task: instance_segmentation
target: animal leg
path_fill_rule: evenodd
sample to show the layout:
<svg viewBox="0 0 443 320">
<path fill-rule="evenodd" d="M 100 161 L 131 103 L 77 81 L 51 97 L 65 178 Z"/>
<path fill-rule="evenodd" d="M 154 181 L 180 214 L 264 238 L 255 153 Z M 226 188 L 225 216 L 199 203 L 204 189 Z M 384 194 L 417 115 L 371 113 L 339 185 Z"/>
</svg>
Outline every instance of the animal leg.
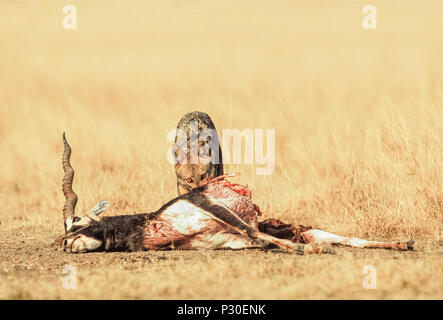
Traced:
<svg viewBox="0 0 443 320">
<path fill-rule="evenodd" d="M 312 227 L 308 226 L 299 225 L 297 226 L 285 223 L 277 219 L 271 218 L 258 223 L 258 228 L 260 232 L 267 234 L 280 239 L 285 239 L 290 240 L 294 242 L 305 242 L 301 236 L 302 232 L 312 229 Z"/>
<path fill-rule="evenodd" d="M 241 235 L 236 232 L 234 233 L 227 231 L 221 231 L 216 233 L 198 234 L 193 237 L 191 241 L 192 248 L 207 249 L 231 249 L 236 250 L 256 248 L 264 248 L 268 245 L 262 241 L 258 239 L 252 239 Z"/>
<path fill-rule="evenodd" d="M 276 238 L 271 235 L 260 232 L 256 229 L 245 222 L 234 212 L 224 206 L 224 204 L 208 197 L 200 193 L 191 193 L 185 194 L 184 198 L 185 198 L 201 208 L 210 216 L 215 220 L 221 223 L 230 229 L 235 231 L 241 235 L 253 239 L 258 239 L 262 241 L 266 244 L 273 244 L 273 245 L 291 252 L 318 253 L 334 253 L 334 251 L 329 244 L 310 244 L 306 246 L 302 244 L 293 242 L 289 240 Z"/>
<path fill-rule="evenodd" d="M 341 236 L 328 232 L 318 229 L 311 229 L 301 233 L 302 237 L 306 243 L 331 244 L 348 246 L 356 248 L 381 248 L 397 250 L 413 250 L 414 240 L 400 241 L 385 242 L 379 241 L 371 241 L 363 239 L 357 238 L 345 237 Z"/>
</svg>

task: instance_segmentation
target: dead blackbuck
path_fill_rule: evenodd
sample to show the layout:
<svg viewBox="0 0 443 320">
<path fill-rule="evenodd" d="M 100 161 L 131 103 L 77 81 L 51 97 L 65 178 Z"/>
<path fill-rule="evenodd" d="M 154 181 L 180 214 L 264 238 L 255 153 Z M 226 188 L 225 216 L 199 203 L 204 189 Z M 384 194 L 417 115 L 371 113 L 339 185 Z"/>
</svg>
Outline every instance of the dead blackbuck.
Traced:
<svg viewBox="0 0 443 320">
<path fill-rule="evenodd" d="M 97 251 L 128 251 L 182 249 L 218 249 L 279 248 L 298 253 L 333 253 L 330 243 L 365 248 L 387 248 L 399 250 L 411 249 L 414 241 L 379 242 L 338 236 L 321 230 L 303 226 L 293 226 L 271 218 L 260 223 L 260 231 L 258 222 L 259 208 L 251 201 L 250 192 L 247 188 L 230 182 L 226 176 L 219 177 L 204 186 L 195 189 L 168 202 L 155 212 L 129 215 L 98 217 L 109 205 L 105 200 L 95 206 L 84 216 L 75 216 L 77 197 L 72 188 L 74 171 L 70 163 L 71 149 L 63 133 L 64 151 L 62 161 L 64 171 L 63 192 L 66 200 L 63 210 L 65 233 L 62 243 L 63 250 L 74 253 Z"/>
</svg>

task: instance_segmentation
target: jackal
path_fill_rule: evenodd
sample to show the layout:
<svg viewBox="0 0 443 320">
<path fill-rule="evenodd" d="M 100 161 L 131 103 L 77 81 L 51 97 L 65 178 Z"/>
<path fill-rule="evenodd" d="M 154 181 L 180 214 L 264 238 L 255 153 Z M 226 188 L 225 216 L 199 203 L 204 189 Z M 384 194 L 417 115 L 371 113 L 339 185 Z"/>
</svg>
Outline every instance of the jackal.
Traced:
<svg viewBox="0 0 443 320">
<path fill-rule="evenodd" d="M 177 189 L 179 195 L 187 193 L 193 189 L 203 185 L 215 177 L 223 175 L 223 165 L 222 154 L 215 126 L 209 115 L 203 112 L 195 111 L 186 114 L 182 117 L 177 126 L 177 131 L 175 141 L 175 155 L 177 162 L 175 166 L 175 170 L 177 178 Z"/>
</svg>

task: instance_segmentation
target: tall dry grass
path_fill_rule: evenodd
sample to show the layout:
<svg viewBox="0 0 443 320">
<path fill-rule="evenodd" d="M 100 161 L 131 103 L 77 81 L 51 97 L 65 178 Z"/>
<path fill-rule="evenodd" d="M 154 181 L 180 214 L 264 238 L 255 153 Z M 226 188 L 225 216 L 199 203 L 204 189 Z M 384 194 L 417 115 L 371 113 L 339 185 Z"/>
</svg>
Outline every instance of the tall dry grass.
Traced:
<svg viewBox="0 0 443 320">
<path fill-rule="evenodd" d="M 378 28 L 374 32 L 361 28 L 365 1 L 241 1 L 156 1 L 71 1 L 78 9 L 78 30 L 66 31 L 61 28 L 63 4 L 59 1 L 2 1 L 0 14 L 0 218 L 3 229 L 24 224 L 47 226 L 55 231 L 62 231 L 61 155 L 62 151 L 61 133 L 65 130 L 73 149 L 72 163 L 76 172 L 74 188 L 79 196 L 78 212 L 85 211 L 99 200 L 106 199 L 112 204 L 108 214 L 126 214 L 154 210 L 176 195 L 174 170 L 165 157 L 169 146 L 166 136 L 185 112 L 196 110 L 209 112 L 219 130 L 226 128 L 276 129 L 276 168 L 273 175 L 255 176 L 255 167 L 248 165 L 227 165 L 224 171 L 243 173 L 238 182 L 250 185 L 255 201 L 267 217 L 281 218 L 289 222 L 316 225 L 339 233 L 370 238 L 413 238 L 426 241 L 442 239 L 443 233 L 443 43 L 441 39 L 443 3 L 439 1 L 371 1 L 378 9 Z"/>
</svg>

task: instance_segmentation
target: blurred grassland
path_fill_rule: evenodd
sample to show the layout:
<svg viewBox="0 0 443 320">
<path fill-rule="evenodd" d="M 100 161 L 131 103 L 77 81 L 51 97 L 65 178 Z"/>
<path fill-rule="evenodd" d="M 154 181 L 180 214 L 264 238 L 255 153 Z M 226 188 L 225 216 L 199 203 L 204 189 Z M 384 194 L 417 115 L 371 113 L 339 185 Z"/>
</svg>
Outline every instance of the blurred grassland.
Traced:
<svg viewBox="0 0 443 320">
<path fill-rule="evenodd" d="M 167 161 L 166 154 L 171 143 L 165 137 L 186 112 L 197 110 L 209 113 L 218 129 L 276 129 L 276 169 L 271 176 L 257 176 L 252 165 L 225 165 L 225 171 L 243 173 L 235 181 L 249 186 L 265 217 L 275 217 L 289 222 L 316 226 L 345 235 L 382 239 L 411 238 L 427 242 L 443 239 L 443 1 L 370 1 L 377 9 L 377 30 L 364 30 L 362 26 L 364 1 L 131 1 L 69 1 L 77 7 L 78 30 L 62 29 L 62 1 L 3 1 L 0 5 L 0 211 L 1 228 L 4 232 L 23 225 L 44 226 L 56 233 L 62 231 L 62 132 L 66 131 L 73 150 L 72 163 L 76 173 L 74 188 L 79 197 L 77 212 L 83 212 L 105 198 L 111 203 L 110 215 L 153 211 L 176 195 L 174 168 Z"/>
</svg>

